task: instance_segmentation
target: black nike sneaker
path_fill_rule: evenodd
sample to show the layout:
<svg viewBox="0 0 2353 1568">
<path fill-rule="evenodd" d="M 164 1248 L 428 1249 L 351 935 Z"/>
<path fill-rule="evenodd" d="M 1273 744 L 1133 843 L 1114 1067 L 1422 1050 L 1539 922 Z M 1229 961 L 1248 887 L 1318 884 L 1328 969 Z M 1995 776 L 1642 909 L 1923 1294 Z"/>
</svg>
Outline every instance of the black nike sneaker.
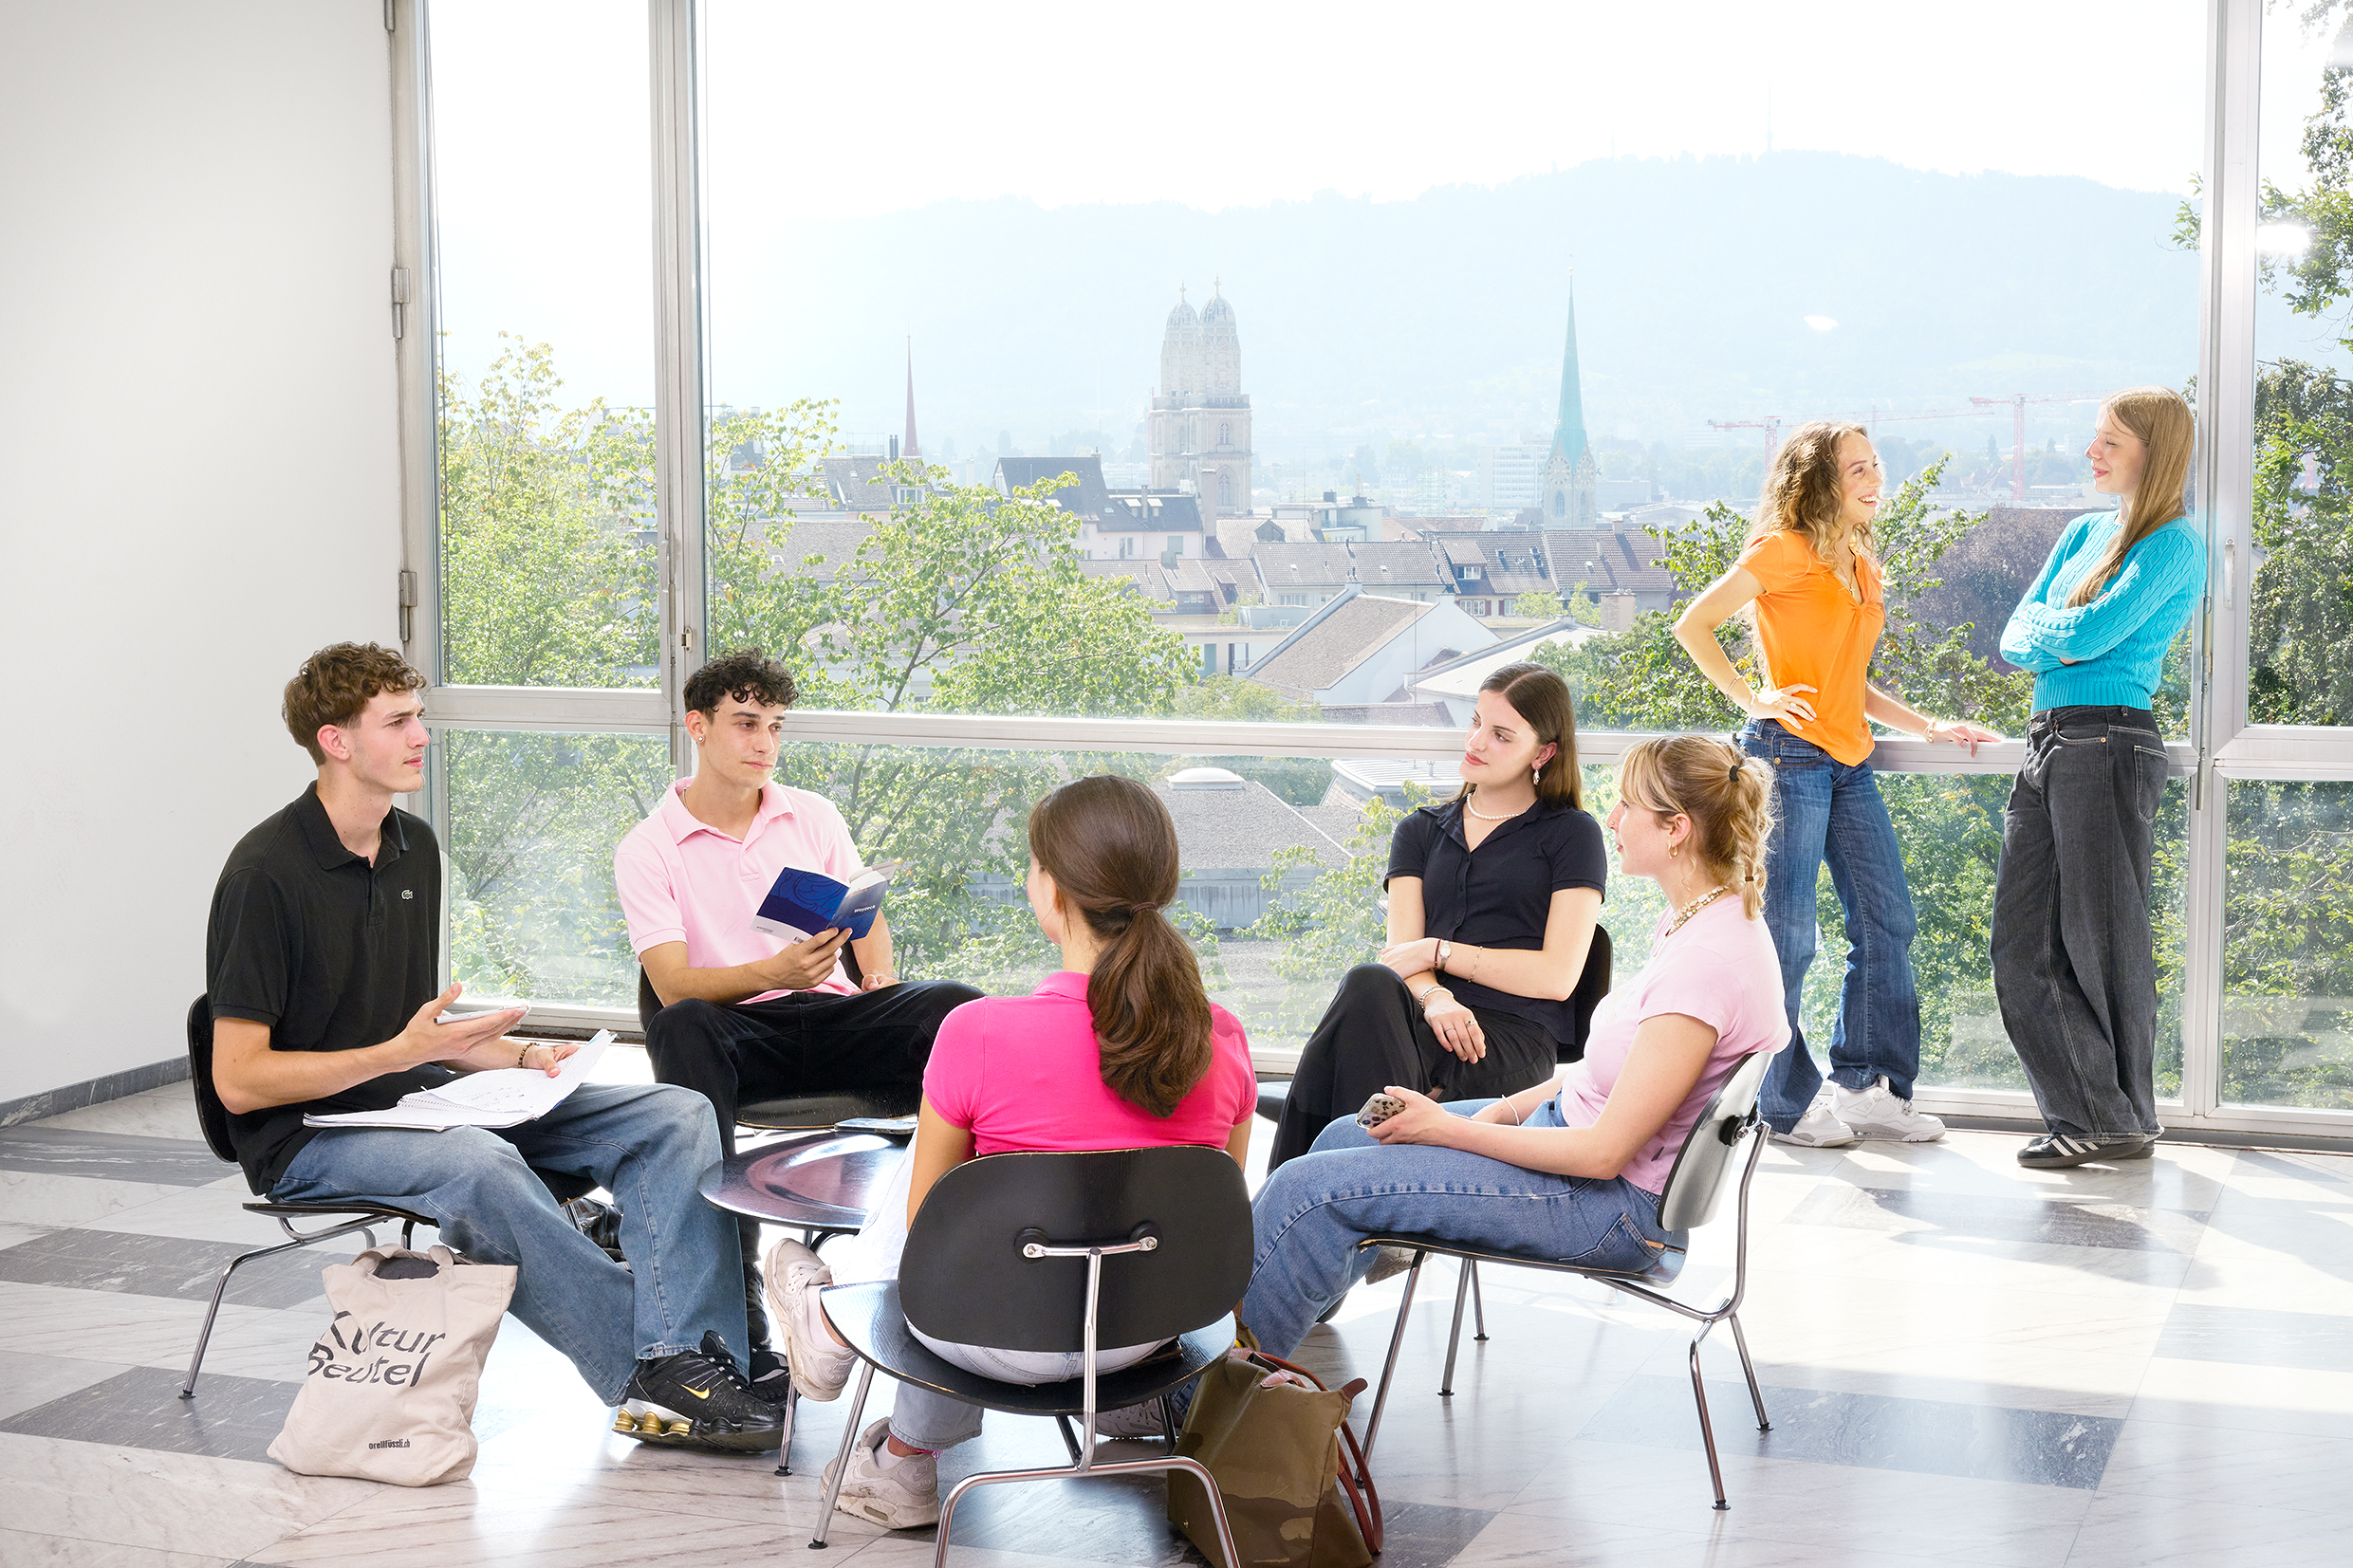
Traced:
<svg viewBox="0 0 2353 1568">
<path fill-rule="evenodd" d="M 703 1349 L 639 1362 L 612 1425 L 615 1432 L 657 1445 L 732 1452 L 767 1452 L 779 1448 L 783 1434 L 781 1411 L 750 1388 L 723 1345 L 706 1336 Z"/>
</svg>

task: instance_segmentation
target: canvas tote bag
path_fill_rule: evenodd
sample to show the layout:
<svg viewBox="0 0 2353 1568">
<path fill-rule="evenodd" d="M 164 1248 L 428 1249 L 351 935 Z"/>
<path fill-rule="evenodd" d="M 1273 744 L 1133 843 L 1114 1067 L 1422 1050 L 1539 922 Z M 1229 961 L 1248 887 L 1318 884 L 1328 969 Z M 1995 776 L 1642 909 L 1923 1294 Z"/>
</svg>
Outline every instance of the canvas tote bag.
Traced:
<svg viewBox="0 0 2353 1568">
<path fill-rule="evenodd" d="M 1203 1373 L 1177 1444 L 1177 1453 L 1199 1461 L 1216 1480 L 1240 1563 L 1224 1564 L 1211 1510 L 1198 1479 L 1185 1470 L 1169 1471 L 1167 1515 L 1216 1568 L 1364 1568 L 1381 1548 L 1383 1525 L 1380 1501 L 1346 1417 L 1355 1395 L 1366 1386 L 1361 1379 L 1332 1391 L 1301 1367 L 1252 1349 L 1248 1359 L 1229 1355 Z M 1260 1387 L 1269 1372 L 1294 1372 L 1313 1386 Z"/>
<path fill-rule="evenodd" d="M 483 1362 L 515 1287 L 516 1268 L 461 1262 L 443 1245 L 423 1253 L 389 1246 L 361 1252 L 350 1264 L 326 1266 L 322 1272 L 333 1319 L 309 1354 L 306 1375 L 284 1428 L 267 1452 L 291 1471 L 419 1486 L 464 1479 L 475 1464 L 477 1446 L 472 1425 Z"/>
</svg>

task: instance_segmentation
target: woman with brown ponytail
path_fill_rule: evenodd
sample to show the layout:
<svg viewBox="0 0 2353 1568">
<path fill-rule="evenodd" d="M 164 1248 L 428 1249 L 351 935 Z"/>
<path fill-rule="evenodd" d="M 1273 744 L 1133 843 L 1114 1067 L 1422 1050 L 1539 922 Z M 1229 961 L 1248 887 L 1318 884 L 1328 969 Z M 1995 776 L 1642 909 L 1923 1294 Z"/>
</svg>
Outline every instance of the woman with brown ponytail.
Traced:
<svg viewBox="0 0 2353 1568">
<path fill-rule="evenodd" d="M 1718 741 L 1685 735 L 1639 742 L 1620 766 L 1620 802 L 1608 820 L 1625 873 L 1655 878 L 1670 901 L 1641 972 L 1616 987 L 1594 1019 L 1584 1057 L 1545 1084 L 1503 1098 L 1438 1103 L 1404 1084 L 1387 1088 L 1406 1108 L 1368 1132 L 1346 1117 L 1331 1122 L 1308 1153 L 1270 1175 L 1253 1203 L 1255 1269 L 1239 1315 L 1268 1351 L 1286 1356 L 1373 1261 L 1358 1245 L 1370 1236 L 1428 1232 L 1468 1244 L 1637 1271 L 1678 1239 L 1658 1226 L 1658 1197 L 1683 1140 L 1711 1097 L 1749 1054 L 1782 1050 L 1791 1037 L 1782 1005 L 1780 967 L 1762 913 L 1772 800 L 1771 766 Z"/>
<path fill-rule="evenodd" d="M 1246 1156 L 1257 1089 L 1247 1041 L 1239 1022 L 1208 1000 L 1193 952 L 1162 913 L 1176 897 L 1180 872 L 1176 831 L 1165 804 L 1141 782 L 1102 774 L 1075 781 L 1042 799 L 1029 813 L 1028 898 L 1043 933 L 1061 949 L 1061 968 L 1028 997 L 986 998 L 959 1005 L 942 1024 L 926 1069 L 917 1138 L 896 1179 L 877 1200 L 866 1230 L 834 1247 L 830 1265 L 796 1241 L 779 1241 L 767 1255 L 770 1315 L 784 1329 L 794 1386 L 812 1400 L 838 1398 L 853 1361 L 817 1307 L 823 1284 L 896 1277 L 911 1220 L 938 1178 L 963 1160 L 1003 1153 L 1112 1150 L 1184 1144 L 1224 1147 L 1239 1164 Z M 863 1431 L 842 1485 L 839 1508 L 892 1529 L 937 1522 L 936 1451 L 979 1434 L 980 1410 L 903 1383 L 892 1412 Z M 1015 1352 L 942 1342 L 913 1332 L 949 1362 L 1008 1382 L 1041 1383 L 1079 1375 L 1077 1356 Z M 1156 1344 L 1102 1350 L 1097 1370 L 1112 1372 L 1153 1354 Z M 1098 1416 L 1098 1430 L 1118 1437 L 1133 1411 Z"/>
</svg>

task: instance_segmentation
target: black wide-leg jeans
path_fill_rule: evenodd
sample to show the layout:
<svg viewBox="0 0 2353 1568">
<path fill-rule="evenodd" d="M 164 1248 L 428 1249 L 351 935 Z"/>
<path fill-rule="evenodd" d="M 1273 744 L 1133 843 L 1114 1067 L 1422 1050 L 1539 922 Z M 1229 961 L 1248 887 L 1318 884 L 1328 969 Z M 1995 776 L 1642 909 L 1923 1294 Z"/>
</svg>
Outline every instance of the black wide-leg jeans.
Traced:
<svg viewBox="0 0 2353 1568">
<path fill-rule="evenodd" d="M 936 1033 L 949 1011 L 984 994 L 972 987 L 951 982 L 919 982 L 849 994 L 798 992 L 765 1001 L 724 1005 L 692 998 L 661 1008 L 647 1029 L 647 1050 L 657 1081 L 693 1088 L 712 1100 L 724 1154 L 734 1154 L 737 1107 L 745 1100 L 849 1090 L 903 1099 L 911 1110 L 919 1099 L 922 1078 Z M 769 1343 L 758 1268 L 759 1221 L 740 1217 L 748 1319 L 752 1345 L 764 1349 Z"/>
<path fill-rule="evenodd" d="M 1559 1046 L 1546 1028 L 1515 1016 L 1486 1008 L 1470 1008 L 1484 1033 L 1487 1053 L 1478 1063 L 1463 1061 L 1440 1043 L 1399 976 L 1383 965 L 1368 964 L 1350 968 L 1326 1012 L 1305 1044 L 1269 1156 L 1269 1172 L 1308 1150 L 1333 1117 L 1357 1112 L 1370 1096 L 1395 1084 L 1422 1090 L 1442 1100 L 1497 1098 L 1547 1081 L 1558 1069 Z"/>
<path fill-rule="evenodd" d="M 2154 1107 L 2154 1063 L 2158 1009 L 2150 906 L 2154 830 L 2169 764 L 2161 735 L 2150 710 L 2125 707 L 2078 706 L 2045 710 L 2030 720 L 2028 756 L 2008 802 L 1991 937 L 1992 973 L 2002 1020 L 2050 1131 L 2103 1141 L 2154 1137 L 2162 1130 Z"/>
</svg>

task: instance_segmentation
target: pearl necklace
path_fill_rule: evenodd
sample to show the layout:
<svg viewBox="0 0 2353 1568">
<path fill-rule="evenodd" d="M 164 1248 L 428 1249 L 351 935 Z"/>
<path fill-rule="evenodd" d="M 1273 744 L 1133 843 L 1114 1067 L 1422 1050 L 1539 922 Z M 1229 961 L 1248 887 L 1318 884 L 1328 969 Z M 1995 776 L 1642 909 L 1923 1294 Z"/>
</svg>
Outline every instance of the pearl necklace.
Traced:
<svg viewBox="0 0 2353 1568">
<path fill-rule="evenodd" d="M 1665 934 L 1671 936 L 1680 930 L 1687 921 L 1696 913 L 1730 892 L 1728 885 L 1719 885 L 1704 894 L 1678 912 Z"/>
<path fill-rule="evenodd" d="M 1465 797 L 1463 802 L 1465 810 L 1472 816 L 1487 821 L 1502 821 L 1511 820 L 1525 813 L 1528 807 L 1501 814 L 1491 814 L 1479 811 L 1471 802 L 1471 797 Z"/>
</svg>

